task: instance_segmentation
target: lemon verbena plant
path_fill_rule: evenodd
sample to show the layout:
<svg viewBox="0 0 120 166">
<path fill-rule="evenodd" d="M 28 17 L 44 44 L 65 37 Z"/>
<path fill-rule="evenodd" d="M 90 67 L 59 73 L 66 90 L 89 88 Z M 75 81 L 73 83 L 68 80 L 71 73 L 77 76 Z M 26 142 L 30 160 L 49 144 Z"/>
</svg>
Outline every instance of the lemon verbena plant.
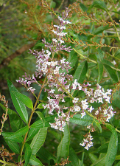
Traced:
<svg viewBox="0 0 120 166">
<path fill-rule="evenodd" d="M 116 29 L 117 23 L 114 22 L 110 16 L 112 22 L 105 23 L 101 20 L 94 20 L 85 10 L 87 11 L 87 7 L 81 3 L 77 2 L 64 10 L 61 15 L 56 12 L 47 6 L 50 11 L 57 18 L 57 24 L 52 24 L 50 28 L 50 39 L 46 38 L 42 39 L 42 46 L 41 50 L 30 50 L 29 53 L 36 58 L 36 67 L 35 72 L 31 75 L 26 73 L 16 81 L 24 86 L 34 97 L 34 105 L 30 98 L 25 95 L 21 94 L 9 80 L 7 81 L 10 93 L 16 112 L 8 108 L 5 98 L 1 95 L 0 99 L 5 104 L 0 106 L 5 110 L 2 123 L 1 133 L 6 143 L 13 153 L 12 154 L 2 146 L 1 149 L 1 158 L 0 162 L 6 165 L 18 165 L 22 166 L 37 165 L 65 165 L 76 166 L 81 165 L 98 165 L 112 166 L 114 162 L 117 166 L 116 157 L 118 144 L 119 126 L 116 116 L 120 114 L 115 107 L 120 105 L 115 103 L 120 100 L 116 97 L 119 90 L 119 82 L 118 75 L 119 69 L 115 67 L 116 64 L 111 63 L 106 57 L 103 47 L 110 48 L 104 42 L 105 35 L 104 30 L 109 29 L 108 25 Z M 109 15 L 109 12 L 106 8 L 106 4 L 102 1 L 99 2 L 95 1 L 91 4 L 90 8 L 97 7 Z M 87 19 L 92 23 L 92 28 L 90 31 L 80 28 L 79 18 L 82 24 L 83 19 Z M 9 115 L 12 132 L 4 131 L 4 123 L 7 119 L 7 114 Z M 105 24 L 106 25 L 98 29 L 99 33 L 93 34 L 94 21 Z M 102 83 L 101 81 L 103 74 L 105 75 Z M 103 73 L 103 65 L 106 69 Z M 86 52 L 91 55 L 87 57 Z M 104 136 L 106 132 L 109 136 Z M 96 55 L 94 55 L 94 50 L 95 48 Z M 119 39 L 119 35 L 117 32 L 117 36 Z M 97 37 L 98 41 L 94 41 Z M 110 49 L 115 49 L 112 46 Z M 82 26 L 86 24 L 86 21 Z M 8 161 L 14 159 L 14 161 Z M 11 155 L 12 157 L 8 159 Z M 76 14 L 74 12 L 75 9 Z"/>
</svg>

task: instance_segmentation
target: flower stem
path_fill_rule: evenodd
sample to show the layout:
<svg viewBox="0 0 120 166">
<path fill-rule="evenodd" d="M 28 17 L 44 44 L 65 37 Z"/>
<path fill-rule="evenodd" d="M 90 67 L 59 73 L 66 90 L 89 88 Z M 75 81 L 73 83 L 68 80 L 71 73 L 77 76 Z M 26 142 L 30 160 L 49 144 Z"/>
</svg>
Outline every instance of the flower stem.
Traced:
<svg viewBox="0 0 120 166">
<path fill-rule="evenodd" d="M 39 93 L 35 103 L 34 107 L 32 111 L 29 119 L 28 126 L 30 129 L 30 125 L 32 118 L 32 117 L 36 109 L 39 99 L 39 98 L 44 87 L 44 85 L 46 81 L 46 76 L 42 85 Z M 20 154 L 21 158 L 20 157 L 20 162 L 22 162 L 22 155 L 24 147 L 28 133 L 28 131 L 25 135 L 24 140 L 22 144 L 22 146 Z"/>
</svg>

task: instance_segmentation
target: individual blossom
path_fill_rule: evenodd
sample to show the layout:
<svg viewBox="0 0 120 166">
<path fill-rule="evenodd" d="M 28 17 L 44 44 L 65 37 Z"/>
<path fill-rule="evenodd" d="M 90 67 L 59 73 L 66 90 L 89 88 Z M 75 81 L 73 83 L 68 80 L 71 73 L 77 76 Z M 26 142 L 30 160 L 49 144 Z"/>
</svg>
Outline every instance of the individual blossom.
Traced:
<svg viewBox="0 0 120 166">
<path fill-rule="evenodd" d="M 80 98 L 75 98 L 71 101 L 74 103 L 77 103 L 79 99 Z"/>
</svg>

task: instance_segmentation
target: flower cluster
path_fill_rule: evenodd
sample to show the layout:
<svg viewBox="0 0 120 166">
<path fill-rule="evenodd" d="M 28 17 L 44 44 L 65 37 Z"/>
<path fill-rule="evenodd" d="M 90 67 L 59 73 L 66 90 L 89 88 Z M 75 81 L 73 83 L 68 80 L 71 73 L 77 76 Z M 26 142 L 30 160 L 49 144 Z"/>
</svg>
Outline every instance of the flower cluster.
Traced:
<svg viewBox="0 0 120 166">
<path fill-rule="evenodd" d="M 54 123 L 50 123 L 51 127 L 55 129 L 59 129 L 60 131 L 64 131 L 64 126 L 67 124 L 72 116 L 77 113 L 81 114 L 81 118 L 82 118 L 87 114 L 93 116 L 98 120 L 104 122 L 102 123 L 108 122 L 111 117 L 113 117 L 114 114 L 112 106 L 110 104 L 110 98 L 112 90 L 110 89 L 109 88 L 106 92 L 98 83 L 96 89 L 95 88 L 91 88 L 91 84 L 88 83 L 80 84 L 77 79 L 74 79 L 72 75 L 67 74 L 70 68 L 70 64 L 64 57 L 60 60 L 55 60 L 54 57 L 54 53 L 59 51 L 62 50 L 69 52 L 71 51 L 71 48 L 66 46 L 64 43 L 64 37 L 67 33 L 63 31 L 66 29 L 66 24 L 70 24 L 72 23 L 65 19 L 68 15 L 68 10 L 66 10 L 66 11 L 63 18 L 59 17 L 58 18 L 60 22 L 60 25 L 54 25 L 54 29 L 52 31 L 56 37 L 52 39 L 52 43 L 48 43 L 44 38 L 43 42 L 45 43 L 46 50 L 42 49 L 42 51 L 40 52 L 33 50 L 35 51 L 29 51 L 34 55 L 35 55 L 37 60 L 36 63 L 36 70 L 35 74 L 31 77 L 29 75 L 29 77 L 25 74 L 24 78 L 20 78 L 19 80 L 16 80 L 28 88 L 33 93 L 35 89 L 32 88 L 31 83 L 35 82 L 36 83 L 40 86 L 41 86 L 37 81 L 36 77 L 40 78 L 43 76 L 45 77 L 47 81 L 45 83 L 44 87 L 44 91 L 48 93 L 48 98 L 47 96 L 48 101 L 47 104 L 44 104 L 44 109 L 48 109 L 48 112 L 51 116 L 51 114 L 55 114 L 56 115 Z M 80 145 L 84 146 L 87 150 L 93 145 L 92 141 L 92 137 L 89 133 L 87 136 Z M 74 95 L 74 91 L 83 91 L 84 93 L 84 100 L 82 97 L 76 96 Z M 99 108 L 93 108 L 93 103 L 99 103 L 100 103 L 100 104 Z M 70 106 L 66 105 L 66 99 L 67 99 L 70 98 L 71 102 Z M 91 126 L 89 128 L 92 132 Z"/>
<path fill-rule="evenodd" d="M 83 142 L 79 144 L 82 146 L 87 150 L 92 146 L 93 146 L 93 141 L 92 143 L 93 138 L 89 132 L 88 136 L 87 134 L 86 137 L 87 138 L 83 139 Z"/>
</svg>

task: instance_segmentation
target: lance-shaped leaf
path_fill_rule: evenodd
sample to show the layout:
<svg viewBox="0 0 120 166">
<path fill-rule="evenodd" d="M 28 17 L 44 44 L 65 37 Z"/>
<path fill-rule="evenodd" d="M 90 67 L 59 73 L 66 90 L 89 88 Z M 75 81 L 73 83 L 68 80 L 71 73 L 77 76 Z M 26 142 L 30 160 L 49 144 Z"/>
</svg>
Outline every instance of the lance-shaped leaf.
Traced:
<svg viewBox="0 0 120 166">
<path fill-rule="evenodd" d="M 99 121 L 95 119 L 94 120 L 93 125 L 99 127 L 97 128 L 101 131 L 99 132 L 102 133 L 102 128 Z"/>
<path fill-rule="evenodd" d="M 72 50 L 69 54 L 68 62 L 69 61 L 70 62 L 70 66 L 73 68 L 75 65 L 78 59 L 77 53 Z"/>
<path fill-rule="evenodd" d="M 15 142 L 19 142 L 19 143 L 23 141 L 22 135 L 25 135 L 29 129 L 29 127 L 27 126 L 25 127 L 24 127 L 15 132 L 2 132 L 3 137 L 8 140 L 14 141 Z"/>
<path fill-rule="evenodd" d="M 106 124 L 106 127 L 111 130 L 112 134 L 110 138 L 109 145 L 108 143 L 108 148 L 105 160 L 105 166 L 112 166 L 114 161 L 115 161 L 116 153 L 117 155 L 118 141 L 118 137 L 117 133 L 115 129 L 112 125 L 108 124 Z"/>
<path fill-rule="evenodd" d="M 90 6 L 90 8 L 95 7 L 100 9 L 107 10 L 107 8 L 105 2 L 100 0 L 98 1 L 99 0 L 94 0 L 93 4 Z"/>
<path fill-rule="evenodd" d="M 27 166 L 29 162 L 32 152 L 30 145 L 26 143 L 25 146 L 25 153 L 24 158 L 25 162 L 24 166 Z"/>
<path fill-rule="evenodd" d="M 55 115 L 51 115 L 51 116 L 44 118 L 44 122 L 46 123 L 43 123 L 43 120 L 39 119 L 41 120 L 38 120 L 32 124 L 28 135 L 27 141 L 31 140 L 37 133 L 40 129 L 41 128 L 45 127 L 49 127 L 50 126 L 49 122 L 53 123 L 55 118 Z"/>
<path fill-rule="evenodd" d="M 68 125 L 66 123 L 66 126 L 64 128 L 64 135 L 57 149 L 57 159 L 59 162 L 60 158 L 64 157 L 62 158 L 67 158 L 69 155 L 69 150 L 70 138 L 70 134 Z"/>
<path fill-rule="evenodd" d="M 96 35 L 103 32 L 104 30 L 109 29 L 109 25 L 103 26 L 104 25 L 100 26 L 94 30 L 94 34 Z"/>
<path fill-rule="evenodd" d="M 104 66 L 111 78 L 114 82 L 118 82 L 118 78 L 115 70 L 113 69 L 109 66 L 104 64 Z"/>
<path fill-rule="evenodd" d="M 18 144 L 18 143 L 12 141 L 6 140 L 5 140 L 10 149 L 15 153 L 18 154 L 20 153 L 20 148 Z"/>
<path fill-rule="evenodd" d="M 43 165 L 39 159 L 37 158 L 35 157 L 37 156 L 31 155 L 29 162 L 29 164 L 37 166 L 43 166 Z"/>
<path fill-rule="evenodd" d="M 69 156 L 69 160 L 70 160 L 72 165 L 77 166 L 81 166 L 81 162 L 75 152 L 72 147 L 70 147 Z"/>
<path fill-rule="evenodd" d="M 56 159 L 54 155 L 48 151 L 46 150 L 47 149 L 42 146 L 38 152 L 37 152 L 36 156 L 38 157 L 43 161 L 49 164 L 50 166 L 50 161 L 51 159 L 54 160 L 55 164 L 56 163 Z"/>
<path fill-rule="evenodd" d="M 28 115 L 25 105 L 15 94 L 16 91 L 18 94 L 18 91 L 10 81 L 9 80 L 7 81 L 10 93 L 13 103 L 17 112 L 21 118 L 25 123 L 28 123 Z"/>
<path fill-rule="evenodd" d="M 74 79 L 77 79 L 79 83 L 83 83 L 84 79 L 85 81 L 87 70 L 88 70 L 88 66 L 87 61 L 85 61 L 81 63 L 77 68 L 74 75 Z"/>
<path fill-rule="evenodd" d="M 33 104 L 29 97 L 27 97 L 27 96 L 20 93 L 21 92 L 16 91 L 14 92 L 13 90 L 14 95 L 23 103 L 28 107 L 28 108 L 33 109 Z"/>
<path fill-rule="evenodd" d="M 116 107 L 120 108 L 120 89 L 118 90 L 117 91 L 113 93 L 113 97 L 112 104 L 113 105 Z"/>
<path fill-rule="evenodd" d="M 40 128 L 40 129 L 36 135 L 34 137 L 30 145 L 30 146 L 32 150 L 32 154 L 34 154 L 35 155 L 41 147 L 45 141 L 45 140 L 47 133 L 47 127 L 43 127 L 45 128 Z"/>
<path fill-rule="evenodd" d="M 80 114 L 77 114 L 72 117 L 74 118 L 70 118 L 70 122 L 80 125 L 84 126 L 88 126 L 93 122 L 93 118 L 88 115 L 85 115 L 82 119 Z"/>
</svg>

